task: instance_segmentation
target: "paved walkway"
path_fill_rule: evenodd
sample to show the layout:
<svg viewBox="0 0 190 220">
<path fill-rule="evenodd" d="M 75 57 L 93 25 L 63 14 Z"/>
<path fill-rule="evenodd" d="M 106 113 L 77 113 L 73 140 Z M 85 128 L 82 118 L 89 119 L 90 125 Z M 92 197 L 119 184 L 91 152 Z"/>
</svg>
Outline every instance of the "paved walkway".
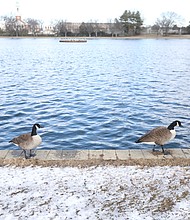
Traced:
<svg viewBox="0 0 190 220">
<path fill-rule="evenodd" d="M 55 160 L 73 160 L 78 161 L 97 160 L 101 160 L 105 161 L 110 160 L 116 161 L 119 160 L 142 159 L 172 159 L 177 158 L 186 159 L 190 159 L 190 149 L 184 149 L 178 148 L 180 149 L 167 149 L 166 153 L 168 154 L 164 155 L 160 152 L 153 152 L 150 150 L 137 150 L 133 149 L 127 150 L 36 150 L 35 152 L 35 156 L 31 158 L 33 159 L 44 160 L 48 161 Z M 22 150 L 0 150 L 0 159 L 2 160 L 20 158 L 24 158 L 24 154 L 23 154 Z"/>
</svg>

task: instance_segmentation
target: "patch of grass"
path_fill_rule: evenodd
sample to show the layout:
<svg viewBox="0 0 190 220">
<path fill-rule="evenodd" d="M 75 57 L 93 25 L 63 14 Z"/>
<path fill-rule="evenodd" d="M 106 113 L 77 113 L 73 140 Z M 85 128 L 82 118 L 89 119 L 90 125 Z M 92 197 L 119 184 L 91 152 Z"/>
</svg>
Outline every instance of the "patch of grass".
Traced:
<svg viewBox="0 0 190 220">
<path fill-rule="evenodd" d="M 119 166 L 139 166 L 143 168 L 145 167 L 164 166 L 184 166 L 182 167 L 190 166 L 190 159 L 186 158 L 162 159 L 138 159 L 118 160 L 104 160 L 100 159 L 80 160 L 71 160 L 67 159 L 59 160 L 47 160 L 31 158 L 31 159 L 18 158 L 6 159 L 1 159 L 0 157 L 0 166 L 7 166 L 7 165 L 19 167 L 35 166 L 48 167 L 77 167 L 82 168 L 86 167 L 99 166 L 106 166 L 111 165 L 116 167 Z"/>
<path fill-rule="evenodd" d="M 168 198 L 164 198 L 160 203 L 157 208 L 158 209 L 154 211 L 157 212 L 165 212 L 171 210 L 172 210 L 172 209 L 175 204 L 173 200 L 174 199 Z"/>
</svg>

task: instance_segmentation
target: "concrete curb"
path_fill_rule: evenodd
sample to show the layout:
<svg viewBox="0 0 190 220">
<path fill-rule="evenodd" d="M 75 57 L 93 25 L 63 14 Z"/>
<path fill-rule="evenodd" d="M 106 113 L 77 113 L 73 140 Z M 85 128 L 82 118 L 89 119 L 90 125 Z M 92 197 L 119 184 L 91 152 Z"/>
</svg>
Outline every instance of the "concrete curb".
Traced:
<svg viewBox="0 0 190 220">
<path fill-rule="evenodd" d="M 105 161 L 110 160 L 114 161 L 119 160 L 124 160 L 124 161 L 132 159 L 154 159 L 158 160 L 167 159 L 174 159 L 178 158 L 185 159 L 190 159 L 190 149 L 184 149 L 181 148 L 177 149 L 168 149 L 166 155 L 164 155 L 160 152 L 153 152 L 150 150 L 138 150 L 134 149 L 124 150 L 35 150 L 35 156 L 30 159 L 46 160 L 49 161 L 54 160 L 52 161 L 67 160 L 83 161 L 92 160 L 101 160 Z M 22 150 L 0 150 L 0 159 L 6 160 L 9 159 L 24 158 L 24 154 L 23 154 Z"/>
</svg>

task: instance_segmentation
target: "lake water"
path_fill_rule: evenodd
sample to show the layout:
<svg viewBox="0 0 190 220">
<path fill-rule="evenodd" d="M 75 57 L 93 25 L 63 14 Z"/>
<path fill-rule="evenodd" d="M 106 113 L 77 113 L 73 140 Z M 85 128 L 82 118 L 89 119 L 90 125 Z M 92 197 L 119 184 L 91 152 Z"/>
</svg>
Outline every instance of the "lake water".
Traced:
<svg viewBox="0 0 190 220">
<path fill-rule="evenodd" d="M 177 137 L 166 146 L 170 148 L 190 147 L 189 141 L 190 127 L 190 40 L 186 39 L 150 39 L 126 40 L 98 39 L 90 40 L 86 43 L 60 43 L 58 39 L 22 39 L 0 38 L 0 149 L 18 149 L 17 147 L 8 143 L 10 139 L 20 134 L 31 131 L 32 124 L 37 122 L 45 126 L 39 132 L 43 139 L 43 143 L 38 149 L 107 149 L 152 148 L 152 146 L 134 143 L 136 139 L 150 129 L 160 125 L 168 125 L 176 119 L 181 121 L 184 127 L 182 128 L 177 127 Z"/>
</svg>

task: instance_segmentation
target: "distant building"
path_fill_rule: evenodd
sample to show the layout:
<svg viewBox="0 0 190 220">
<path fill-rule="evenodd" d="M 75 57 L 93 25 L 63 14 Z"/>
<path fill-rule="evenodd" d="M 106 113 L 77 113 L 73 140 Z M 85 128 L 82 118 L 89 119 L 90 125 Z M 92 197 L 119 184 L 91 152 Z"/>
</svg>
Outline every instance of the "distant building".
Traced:
<svg viewBox="0 0 190 220">
<path fill-rule="evenodd" d="M 21 16 L 19 10 L 19 3 L 17 0 L 16 5 L 16 14 L 15 18 L 16 18 L 15 24 L 16 28 L 16 34 L 18 37 L 19 30 L 25 28 L 27 28 L 27 24 L 21 19 Z"/>
</svg>

